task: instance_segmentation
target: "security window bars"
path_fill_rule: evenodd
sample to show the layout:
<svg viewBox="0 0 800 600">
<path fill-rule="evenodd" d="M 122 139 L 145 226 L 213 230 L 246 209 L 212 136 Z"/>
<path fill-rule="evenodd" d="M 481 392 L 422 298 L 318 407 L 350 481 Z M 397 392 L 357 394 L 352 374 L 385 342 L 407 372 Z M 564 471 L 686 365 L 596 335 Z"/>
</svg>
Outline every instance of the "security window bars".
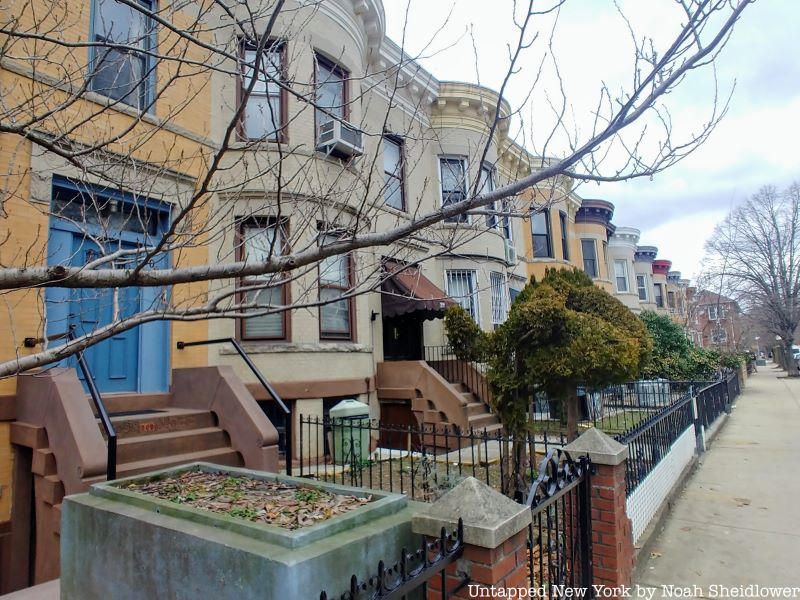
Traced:
<svg viewBox="0 0 800 600">
<path fill-rule="evenodd" d="M 256 80 L 244 108 L 240 130 L 242 139 L 253 140 L 283 141 L 285 101 L 285 95 L 279 84 L 283 77 L 283 48 L 281 44 L 274 43 L 262 51 L 260 58 L 256 48 L 245 46 L 242 51 L 241 80 L 243 96 L 255 76 Z M 255 70 L 258 61 L 257 75 Z"/>
<path fill-rule="evenodd" d="M 154 47 L 155 29 L 155 22 L 137 9 L 115 0 L 95 0 L 92 15 L 92 28 L 94 45 L 91 50 L 91 75 L 89 87 L 92 91 L 140 110 L 144 110 L 151 96 L 151 61 L 146 53 Z M 154 3 L 143 0 L 138 3 L 144 11 L 151 11 Z"/>
<path fill-rule="evenodd" d="M 348 72 L 340 66 L 317 54 L 315 58 L 316 63 L 315 76 L 315 101 L 316 107 L 315 114 L 316 134 L 318 135 L 321 126 L 329 122 L 335 117 L 341 119 L 347 119 L 347 86 Z"/>
<path fill-rule="evenodd" d="M 625 260 L 614 260 L 614 266 L 616 285 L 617 292 L 625 293 L 629 291 L 628 285 L 627 264 Z"/>
<path fill-rule="evenodd" d="M 476 272 L 471 270 L 448 270 L 446 273 L 446 288 L 448 296 L 460 304 L 472 317 L 477 322 L 479 321 L 478 310 L 478 304 L 476 278 Z"/>
<path fill-rule="evenodd" d="M 533 214 L 531 218 L 531 222 L 533 245 L 533 251 L 534 258 L 542 258 L 553 257 L 551 232 L 550 216 L 548 210 L 543 210 Z"/>
<path fill-rule="evenodd" d="M 712 339 L 712 343 L 717 344 L 722 344 L 727 342 L 727 334 L 726 330 L 720 328 L 714 330 L 711 337 Z"/>
<path fill-rule="evenodd" d="M 647 283 L 647 279 L 646 275 L 642 274 L 636 276 L 638 294 L 639 300 L 646 302 L 648 300 Z"/>
<path fill-rule="evenodd" d="M 503 273 L 497 272 L 491 272 L 490 277 L 491 297 L 492 323 L 495 327 L 505 322 L 508 316 L 509 304 L 509 295 L 506 277 Z"/>
<path fill-rule="evenodd" d="M 262 263 L 284 253 L 285 236 L 283 230 L 273 218 L 249 218 L 240 225 L 237 252 L 240 259 L 246 263 Z M 288 301 L 288 284 L 282 282 L 281 276 L 271 275 L 245 277 L 240 280 L 241 301 L 254 305 L 249 310 L 259 312 L 267 309 L 285 306 Z M 288 318 L 288 311 L 245 318 L 240 321 L 240 336 L 242 340 L 287 340 Z"/>
<path fill-rule="evenodd" d="M 321 261 L 319 267 L 319 300 L 326 303 L 319 307 L 320 331 L 320 339 L 340 339 L 351 340 L 353 336 L 353 298 L 335 300 L 348 292 L 351 286 L 352 272 L 352 260 L 350 254 L 342 254 L 326 258 Z M 322 234 L 319 243 L 324 246 L 338 240 L 338 236 L 327 234 Z"/>
<path fill-rule="evenodd" d="M 657 307 L 662 308 L 664 307 L 663 292 L 663 288 L 661 283 L 655 283 L 654 286 L 655 304 L 656 302 Z"/>
<path fill-rule="evenodd" d="M 383 141 L 384 163 L 384 197 L 386 205 L 401 210 L 405 209 L 404 203 L 403 158 L 403 143 L 401 139 L 390 136 L 384 136 Z"/>
<path fill-rule="evenodd" d="M 595 240 L 589 239 L 583 239 L 581 243 L 584 270 L 586 274 L 593 278 L 597 278 L 598 274 L 596 250 Z"/>
<path fill-rule="evenodd" d="M 559 218 L 561 234 L 561 242 L 562 256 L 563 260 L 568 261 L 569 259 L 568 236 L 568 221 L 567 214 L 561 210 L 559 213 Z"/>
<path fill-rule="evenodd" d="M 445 207 L 462 201 L 466 199 L 466 168 L 464 159 L 460 158 L 440 158 L 440 173 L 442 206 Z M 445 219 L 445 223 L 464 223 L 468 222 L 468 216 L 465 214 L 462 214 Z"/>
</svg>

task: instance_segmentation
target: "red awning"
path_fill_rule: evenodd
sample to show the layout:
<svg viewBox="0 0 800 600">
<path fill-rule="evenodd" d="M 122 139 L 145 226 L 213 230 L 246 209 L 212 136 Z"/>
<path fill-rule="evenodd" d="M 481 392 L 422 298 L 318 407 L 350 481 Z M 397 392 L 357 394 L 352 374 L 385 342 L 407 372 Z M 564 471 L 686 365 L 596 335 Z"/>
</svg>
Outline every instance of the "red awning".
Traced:
<svg viewBox="0 0 800 600">
<path fill-rule="evenodd" d="M 382 311 L 384 319 L 414 313 L 418 318 L 428 319 L 443 318 L 446 307 L 457 303 L 421 273 L 419 267 L 403 265 L 394 261 L 386 261 L 385 268 L 387 276 L 381 287 L 382 295 Z"/>
</svg>

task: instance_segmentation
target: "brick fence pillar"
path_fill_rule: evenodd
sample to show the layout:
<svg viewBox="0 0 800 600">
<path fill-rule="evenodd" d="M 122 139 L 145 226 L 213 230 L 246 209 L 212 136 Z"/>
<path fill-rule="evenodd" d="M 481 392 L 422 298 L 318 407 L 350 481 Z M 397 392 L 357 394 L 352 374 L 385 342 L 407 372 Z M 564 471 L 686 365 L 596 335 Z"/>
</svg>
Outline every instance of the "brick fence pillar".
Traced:
<svg viewBox="0 0 800 600">
<path fill-rule="evenodd" d="M 596 428 L 590 428 L 577 439 L 566 446 L 565 450 L 573 456 L 589 455 L 595 470 L 591 478 L 591 518 L 592 542 L 593 584 L 610 587 L 627 586 L 631 584 L 634 565 L 634 549 L 631 522 L 626 513 L 626 465 L 629 453 L 628 447 L 618 442 Z"/>
<path fill-rule="evenodd" d="M 529 507 L 517 503 L 496 491 L 474 477 L 468 477 L 440 499 L 415 515 L 412 520 L 412 531 L 437 539 L 443 526 L 448 531 L 455 530 L 459 517 L 463 522 L 465 548 L 462 557 L 447 567 L 446 583 L 448 594 L 458 598 L 479 597 L 478 590 L 482 588 L 529 588 L 527 548 L 528 526 L 531 522 L 531 511 Z M 435 576 L 428 583 L 428 600 L 438 600 L 442 597 L 441 577 Z M 452 595 L 452 590 L 462 582 L 465 576 L 469 576 L 469 584 Z"/>
</svg>

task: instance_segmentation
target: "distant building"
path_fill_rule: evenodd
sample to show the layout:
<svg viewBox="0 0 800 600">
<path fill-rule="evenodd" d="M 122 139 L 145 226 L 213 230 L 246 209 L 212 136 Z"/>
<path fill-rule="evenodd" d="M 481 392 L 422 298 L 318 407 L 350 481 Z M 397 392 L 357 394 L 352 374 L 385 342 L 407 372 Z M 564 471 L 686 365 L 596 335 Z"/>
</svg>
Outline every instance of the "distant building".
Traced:
<svg viewBox="0 0 800 600">
<path fill-rule="evenodd" d="M 744 316 L 737 302 L 732 299 L 722 295 L 704 290 L 688 289 L 689 304 L 688 309 L 689 314 L 688 327 L 689 335 L 698 346 L 726 351 L 740 350 L 743 346 L 743 330 Z"/>
</svg>

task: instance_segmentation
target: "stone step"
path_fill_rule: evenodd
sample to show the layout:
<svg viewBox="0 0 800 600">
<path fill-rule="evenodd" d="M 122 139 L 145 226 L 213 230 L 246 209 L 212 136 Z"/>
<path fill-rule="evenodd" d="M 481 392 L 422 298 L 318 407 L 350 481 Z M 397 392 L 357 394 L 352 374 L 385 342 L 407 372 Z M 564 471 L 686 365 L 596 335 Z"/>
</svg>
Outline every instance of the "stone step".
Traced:
<svg viewBox="0 0 800 600">
<path fill-rule="evenodd" d="M 230 447 L 225 447 L 174 455 L 119 464 L 117 470 L 117 478 L 123 478 L 135 475 L 195 462 L 204 462 L 226 466 L 244 466 L 241 455 Z M 92 484 L 106 481 L 105 475 L 83 479 L 87 487 Z"/>
<path fill-rule="evenodd" d="M 184 431 L 214 427 L 218 424 L 214 414 L 209 411 L 173 408 L 167 408 L 160 412 L 146 413 L 112 417 L 112 423 L 117 434 L 118 439 L 151 435 L 162 433 Z M 98 424 L 104 437 L 105 433 L 98 418 Z"/>
<path fill-rule="evenodd" d="M 169 432 L 125 438 L 118 440 L 118 463 L 127 463 L 160 458 L 169 460 L 170 456 L 221 448 L 229 446 L 229 437 L 225 431 L 216 427 L 208 427 L 194 430 Z"/>
<path fill-rule="evenodd" d="M 485 412 L 477 414 L 473 414 L 468 417 L 469 426 L 476 430 L 481 429 L 481 430 L 488 426 L 498 424 L 498 420 L 496 416 L 490 413 Z"/>
<path fill-rule="evenodd" d="M 111 413 L 128 412 L 152 409 L 167 409 L 172 396 L 168 393 L 110 393 L 108 394 L 102 394 L 102 399 L 107 411 Z M 97 414 L 91 397 L 87 395 L 86 397 L 97 417 Z"/>
<path fill-rule="evenodd" d="M 476 401 L 468 403 L 465 407 L 468 417 L 482 414 L 486 413 L 486 406 L 482 402 Z"/>
</svg>

